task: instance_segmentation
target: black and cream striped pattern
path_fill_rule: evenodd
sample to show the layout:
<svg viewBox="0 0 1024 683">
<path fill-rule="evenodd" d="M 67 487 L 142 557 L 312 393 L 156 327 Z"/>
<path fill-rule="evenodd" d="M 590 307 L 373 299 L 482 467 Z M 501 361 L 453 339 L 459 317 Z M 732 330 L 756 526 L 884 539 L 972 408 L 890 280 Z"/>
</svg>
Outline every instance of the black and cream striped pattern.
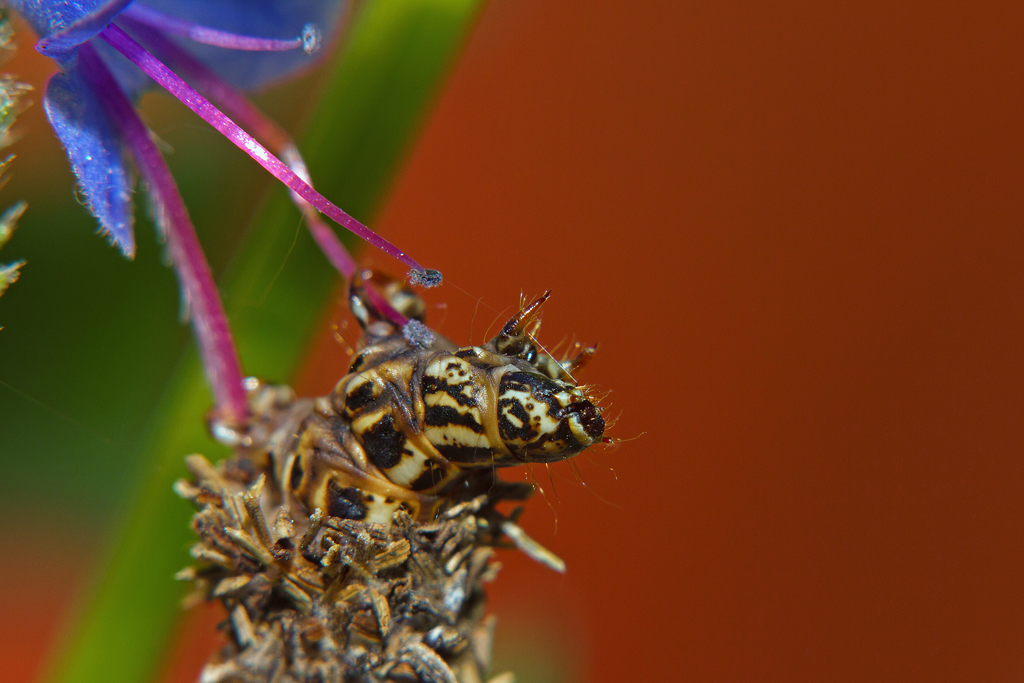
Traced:
<svg viewBox="0 0 1024 683">
<path fill-rule="evenodd" d="M 419 519 L 430 519 L 445 496 L 472 470 L 560 460 L 573 456 L 602 438 L 605 424 L 600 411 L 569 375 L 569 368 L 582 364 L 580 360 L 558 361 L 540 352 L 524 329 L 547 294 L 510 321 L 496 338 L 481 346 L 458 349 L 440 336 L 427 347 L 410 342 L 396 326 L 368 314 L 363 345 L 330 396 L 314 400 L 296 400 L 276 394 L 284 389 L 254 384 L 250 395 L 257 424 L 265 425 L 266 437 L 252 441 L 250 459 L 268 458 L 282 486 L 281 496 L 311 511 L 318 507 L 337 517 L 387 523 L 400 506 Z M 360 301 L 363 313 L 370 310 L 366 301 Z"/>
</svg>

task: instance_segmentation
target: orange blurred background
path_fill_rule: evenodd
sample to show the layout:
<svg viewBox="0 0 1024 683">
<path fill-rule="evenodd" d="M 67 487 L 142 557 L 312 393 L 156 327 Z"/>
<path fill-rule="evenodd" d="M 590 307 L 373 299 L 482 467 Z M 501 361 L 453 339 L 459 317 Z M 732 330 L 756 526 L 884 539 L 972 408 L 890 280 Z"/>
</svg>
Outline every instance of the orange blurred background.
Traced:
<svg viewBox="0 0 1024 683">
<path fill-rule="evenodd" d="M 1023 8 L 1017 3 L 636 3 L 492 0 L 376 228 L 426 264 L 442 267 L 450 284 L 433 296 L 448 307 L 431 318 L 453 339 L 479 341 L 520 299 L 552 288 L 541 339 L 553 343 L 571 334 L 602 345 L 584 379 L 608 390 L 620 445 L 580 457 L 581 484 L 566 464 L 532 473 L 544 488 L 524 517 L 529 532 L 568 561 L 564 578 L 507 552 L 492 606 L 507 624 L 529 623 L 537 645 L 565 655 L 562 678 L 575 681 L 997 681 L 1024 675 L 1024 124 Z M 326 330 L 301 382 L 308 391 L 329 389 L 346 361 Z M 175 666 L 182 681 L 195 673 L 182 659 Z M 195 619 L 209 629 L 215 614 Z"/>
</svg>

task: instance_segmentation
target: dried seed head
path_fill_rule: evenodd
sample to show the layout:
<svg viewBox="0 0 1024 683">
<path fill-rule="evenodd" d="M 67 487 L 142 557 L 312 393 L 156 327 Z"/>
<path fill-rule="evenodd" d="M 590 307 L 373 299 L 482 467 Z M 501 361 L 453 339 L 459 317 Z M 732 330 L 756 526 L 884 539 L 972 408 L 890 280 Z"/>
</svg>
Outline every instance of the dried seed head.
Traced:
<svg viewBox="0 0 1024 683">
<path fill-rule="evenodd" d="M 493 621 L 485 618 L 484 583 L 493 579 L 498 566 L 490 559 L 504 529 L 534 556 L 550 556 L 495 508 L 506 488 L 455 503 L 432 523 L 415 522 L 403 511 L 396 512 L 389 526 L 329 517 L 318 510 L 307 516 L 280 497 L 279 485 L 264 472 L 242 480 L 230 460 L 214 466 L 195 456 L 188 461 L 199 477 L 196 482 L 179 481 L 175 489 L 196 501 L 199 509 L 192 524 L 201 538 L 191 551 L 198 564 L 178 574 L 180 579 L 194 582 L 198 594 L 226 605 L 232 639 L 205 668 L 201 680 L 214 683 L 266 681 L 274 671 L 283 671 L 283 681 L 308 682 L 327 680 L 399 680 L 465 683 L 487 680 Z M 253 511 L 276 519 L 273 535 L 264 536 L 257 530 Z M 223 486 L 220 496 L 196 497 L 193 492 Z M 294 547 L 296 552 L 280 554 L 282 544 Z"/>
</svg>

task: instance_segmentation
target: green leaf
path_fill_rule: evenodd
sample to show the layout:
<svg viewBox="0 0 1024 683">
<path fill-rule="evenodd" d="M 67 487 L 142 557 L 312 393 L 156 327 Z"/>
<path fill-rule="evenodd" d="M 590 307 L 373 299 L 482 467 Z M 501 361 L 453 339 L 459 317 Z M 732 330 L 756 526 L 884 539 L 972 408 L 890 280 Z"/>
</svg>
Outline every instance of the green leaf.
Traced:
<svg viewBox="0 0 1024 683">
<path fill-rule="evenodd" d="M 57 683 L 138 683 L 152 679 L 179 615 L 182 587 L 172 582 L 172 575 L 190 562 L 187 551 L 193 539 L 188 526 L 191 508 L 171 492 L 172 481 L 186 475 L 182 457 L 194 451 L 217 457 L 227 454 L 206 436 L 204 417 L 211 403 L 195 352 L 190 350 L 175 369 L 137 459 L 152 465 L 88 602 L 73 629 L 49 679 Z M 365 219 L 375 211 L 480 7 L 480 0 L 370 0 L 359 11 L 302 146 L 319 190 L 357 217 Z M 304 231 L 296 236 L 297 212 L 280 189 L 261 208 L 221 286 L 236 335 L 246 371 L 275 380 L 292 374 L 338 280 Z"/>
</svg>

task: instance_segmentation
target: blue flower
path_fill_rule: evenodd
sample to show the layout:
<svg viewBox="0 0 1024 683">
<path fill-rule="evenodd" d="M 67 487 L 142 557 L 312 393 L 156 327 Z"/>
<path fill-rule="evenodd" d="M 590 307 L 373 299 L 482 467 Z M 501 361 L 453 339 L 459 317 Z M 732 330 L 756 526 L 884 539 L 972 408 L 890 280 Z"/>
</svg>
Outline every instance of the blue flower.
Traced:
<svg viewBox="0 0 1024 683">
<path fill-rule="evenodd" d="M 351 280 L 357 266 L 336 235 L 319 217 L 320 212 L 410 267 L 412 280 L 427 287 L 441 284 L 440 272 L 423 269 L 414 259 L 341 210 L 313 188 L 303 160 L 288 136 L 247 101 L 239 90 L 261 86 L 307 67 L 324 34 L 332 34 L 342 14 L 342 0 L 10 0 L 9 5 L 24 16 L 41 37 L 36 49 L 56 60 L 61 69 L 47 84 L 44 100 L 45 113 L 65 148 L 88 205 L 104 232 L 129 258 L 134 252 L 131 160 L 146 184 L 158 227 L 162 231 L 188 307 L 204 367 L 221 417 L 241 425 L 247 412 L 242 371 L 219 294 L 177 186 L 133 103 L 139 93 L 154 83 L 167 90 L 287 186 L 317 243 L 342 275 Z"/>
<path fill-rule="evenodd" d="M 48 82 L 43 102 L 46 115 L 65 148 L 89 208 L 104 232 L 128 257 L 134 253 L 133 218 L 133 176 L 123 135 L 93 83 L 81 69 L 80 53 L 85 45 L 94 48 L 125 94 L 132 99 L 153 83 L 146 75 L 97 36 L 113 22 L 148 48 L 147 35 L 171 42 L 230 85 L 246 90 L 262 87 L 292 75 L 311 64 L 318 34 L 331 36 L 341 18 L 344 0 L 136 0 L 8 0 L 8 4 L 25 18 L 41 38 L 37 49 L 57 61 L 62 70 Z M 263 42 L 255 48 L 272 51 L 257 51 L 244 40 Z"/>
</svg>

